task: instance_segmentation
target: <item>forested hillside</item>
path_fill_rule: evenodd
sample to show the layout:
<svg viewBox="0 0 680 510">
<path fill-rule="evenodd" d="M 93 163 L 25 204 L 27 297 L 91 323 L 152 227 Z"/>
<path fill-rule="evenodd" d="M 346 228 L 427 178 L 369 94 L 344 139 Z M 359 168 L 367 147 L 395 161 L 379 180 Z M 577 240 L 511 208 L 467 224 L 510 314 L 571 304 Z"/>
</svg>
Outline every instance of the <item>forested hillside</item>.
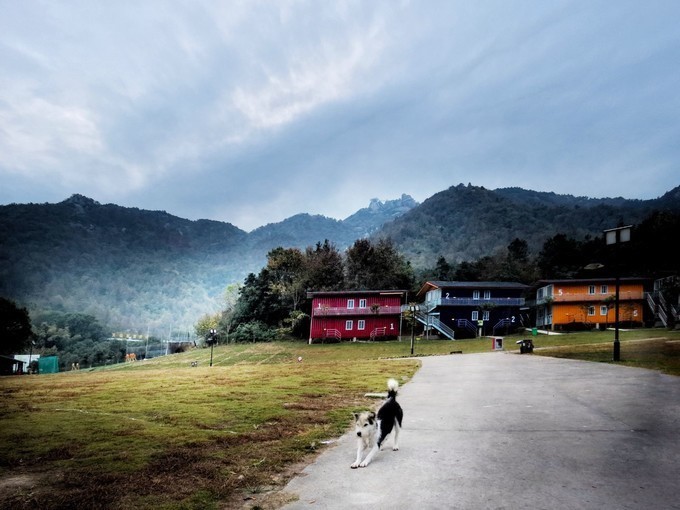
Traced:
<svg viewBox="0 0 680 510">
<path fill-rule="evenodd" d="M 444 257 L 447 264 L 458 265 L 463 261 L 474 261 L 504 250 L 517 238 L 532 257 L 557 233 L 578 240 L 601 235 L 602 230 L 623 223 L 639 223 L 656 210 L 680 211 L 680 187 L 655 200 L 593 199 L 529 191 L 516 188 L 489 190 L 482 187 L 458 185 L 435 195 L 419 205 L 407 194 L 396 200 L 383 202 L 374 199 L 368 207 L 343 220 L 303 214 L 246 233 L 231 224 L 207 220 L 189 221 L 161 211 L 147 211 L 110 204 L 103 205 L 78 194 L 58 204 L 13 204 L 0 207 L 0 295 L 34 311 L 78 312 L 92 315 L 108 327 L 146 331 L 190 330 L 200 316 L 222 309 L 221 297 L 229 284 L 242 283 L 249 273 L 258 273 L 267 263 L 267 253 L 276 247 L 305 249 L 327 241 L 342 254 L 355 240 L 371 235 L 376 239 L 388 237 L 418 275 L 425 275 Z M 674 239 L 678 232 L 668 232 L 669 239 Z"/>
<path fill-rule="evenodd" d="M 657 199 L 644 201 L 619 198 L 607 199 L 594 199 L 511 188 L 490 190 L 480 187 L 460 184 L 434 195 L 412 210 L 384 226 L 377 235 L 391 238 L 397 247 L 416 268 L 433 267 L 440 255 L 451 263 L 474 260 L 504 249 L 513 239 L 520 238 L 527 242 L 530 252 L 537 253 L 547 239 L 559 233 L 575 239 L 598 236 L 605 229 L 614 227 L 621 223 L 637 224 L 655 210 L 680 211 L 680 186 Z"/>
<path fill-rule="evenodd" d="M 0 294 L 26 304 L 32 309 L 50 309 L 60 311 L 78 311 L 94 315 L 104 323 L 120 327 L 165 326 L 189 322 L 209 305 L 211 297 L 221 292 L 227 282 L 243 278 L 248 255 L 244 253 L 238 259 L 233 255 L 246 239 L 248 234 L 229 224 L 204 220 L 194 222 L 178 218 L 163 212 L 144 211 L 112 205 L 102 205 L 90 199 L 77 195 L 59 204 L 25 205 L 9 205 L 0 208 L 0 236 L 2 243 L 0 250 Z"/>
<path fill-rule="evenodd" d="M 320 216 L 301 214 L 276 224 L 267 225 L 249 234 L 228 223 L 207 220 L 189 221 L 161 211 L 147 211 L 110 204 L 103 205 L 84 196 L 75 195 L 59 204 L 13 204 L 0 207 L 0 296 L 12 299 L 31 309 L 86 313 L 117 329 L 168 331 L 179 328 L 189 330 L 201 314 L 219 309 L 223 292 L 229 284 L 243 281 L 250 272 L 257 272 L 266 264 L 268 251 L 279 246 L 304 248 L 329 238 L 342 250 L 353 242 L 358 233 L 361 237 L 375 231 L 386 221 L 416 205 L 411 196 L 384 203 L 376 200 L 344 222 Z"/>
</svg>

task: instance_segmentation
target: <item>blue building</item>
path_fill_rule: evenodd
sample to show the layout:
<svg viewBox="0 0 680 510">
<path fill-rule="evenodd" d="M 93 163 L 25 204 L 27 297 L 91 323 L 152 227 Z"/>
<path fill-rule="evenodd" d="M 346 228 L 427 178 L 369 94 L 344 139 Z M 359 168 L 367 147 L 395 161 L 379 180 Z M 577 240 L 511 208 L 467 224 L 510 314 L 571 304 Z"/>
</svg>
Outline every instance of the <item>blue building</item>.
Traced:
<svg viewBox="0 0 680 510">
<path fill-rule="evenodd" d="M 514 282 L 470 282 L 448 281 L 428 281 L 421 288 L 417 295 L 418 299 L 423 300 L 416 318 L 428 329 L 437 331 L 444 336 L 458 339 L 489 335 L 502 335 L 511 333 L 521 327 L 529 327 L 529 316 L 526 308 L 524 295 L 529 286 Z"/>
</svg>

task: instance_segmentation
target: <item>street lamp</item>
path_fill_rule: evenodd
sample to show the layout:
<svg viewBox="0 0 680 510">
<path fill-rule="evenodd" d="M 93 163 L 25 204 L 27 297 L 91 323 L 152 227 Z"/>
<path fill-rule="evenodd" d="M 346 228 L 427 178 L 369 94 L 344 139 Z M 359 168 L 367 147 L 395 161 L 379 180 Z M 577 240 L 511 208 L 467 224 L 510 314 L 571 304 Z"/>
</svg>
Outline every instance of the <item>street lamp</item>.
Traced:
<svg viewBox="0 0 680 510">
<path fill-rule="evenodd" d="M 411 339 L 410 354 L 412 355 L 414 354 L 415 326 L 416 314 L 419 310 L 419 306 L 412 302 L 409 306 L 410 312 L 411 310 L 412 326 Z"/>
<path fill-rule="evenodd" d="M 216 343 L 216 339 L 217 331 L 214 329 L 210 329 L 208 342 L 211 347 L 210 366 L 211 368 L 213 364 L 213 352 L 214 344 Z"/>
<path fill-rule="evenodd" d="M 630 241 L 631 231 L 631 225 L 610 229 L 604 230 L 606 245 L 615 245 L 615 292 L 615 337 L 613 349 L 613 361 L 620 361 L 619 319 L 619 304 L 620 282 L 620 272 L 618 256 L 618 244 Z"/>
</svg>

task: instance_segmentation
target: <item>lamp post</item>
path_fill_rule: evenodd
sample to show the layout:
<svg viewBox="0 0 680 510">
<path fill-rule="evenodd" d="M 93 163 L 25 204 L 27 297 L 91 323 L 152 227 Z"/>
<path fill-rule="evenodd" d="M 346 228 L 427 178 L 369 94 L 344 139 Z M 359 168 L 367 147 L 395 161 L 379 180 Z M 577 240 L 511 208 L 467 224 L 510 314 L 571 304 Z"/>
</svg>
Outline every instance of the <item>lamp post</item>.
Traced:
<svg viewBox="0 0 680 510">
<path fill-rule="evenodd" d="M 620 283 L 620 272 L 618 256 L 618 244 L 630 241 L 631 229 L 632 225 L 627 226 L 604 230 L 606 245 L 615 245 L 615 293 L 615 337 L 613 349 L 613 361 L 620 361 L 619 319 L 619 305 Z"/>
<path fill-rule="evenodd" d="M 210 367 L 212 367 L 213 363 L 213 349 L 214 345 L 216 342 L 216 337 L 217 331 L 214 329 L 210 329 L 209 334 L 209 338 L 208 343 L 210 344 L 211 348 L 210 363 Z"/>
<path fill-rule="evenodd" d="M 408 306 L 411 312 L 412 326 L 411 337 L 410 354 L 413 356 L 414 352 L 415 328 L 416 314 L 419 310 L 419 305 L 412 303 Z"/>
</svg>

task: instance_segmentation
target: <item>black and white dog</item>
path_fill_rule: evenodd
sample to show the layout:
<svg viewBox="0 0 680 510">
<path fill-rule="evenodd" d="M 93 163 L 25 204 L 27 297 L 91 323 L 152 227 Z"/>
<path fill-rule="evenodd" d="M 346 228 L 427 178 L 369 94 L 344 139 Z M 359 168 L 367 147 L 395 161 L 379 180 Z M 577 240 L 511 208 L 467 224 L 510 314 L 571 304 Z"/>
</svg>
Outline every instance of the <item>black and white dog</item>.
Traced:
<svg viewBox="0 0 680 510">
<path fill-rule="evenodd" d="M 395 379 L 389 379 L 387 383 L 388 390 L 387 399 L 380 408 L 377 413 L 371 412 L 354 413 L 356 434 L 358 443 L 356 460 L 350 468 L 367 467 L 389 434 L 394 430 L 393 450 L 399 450 L 398 439 L 403 417 L 403 411 L 396 399 L 397 392 L 399 385 Z M 361 460 L 367 450 L 368 454 Z"/>
</svg>

